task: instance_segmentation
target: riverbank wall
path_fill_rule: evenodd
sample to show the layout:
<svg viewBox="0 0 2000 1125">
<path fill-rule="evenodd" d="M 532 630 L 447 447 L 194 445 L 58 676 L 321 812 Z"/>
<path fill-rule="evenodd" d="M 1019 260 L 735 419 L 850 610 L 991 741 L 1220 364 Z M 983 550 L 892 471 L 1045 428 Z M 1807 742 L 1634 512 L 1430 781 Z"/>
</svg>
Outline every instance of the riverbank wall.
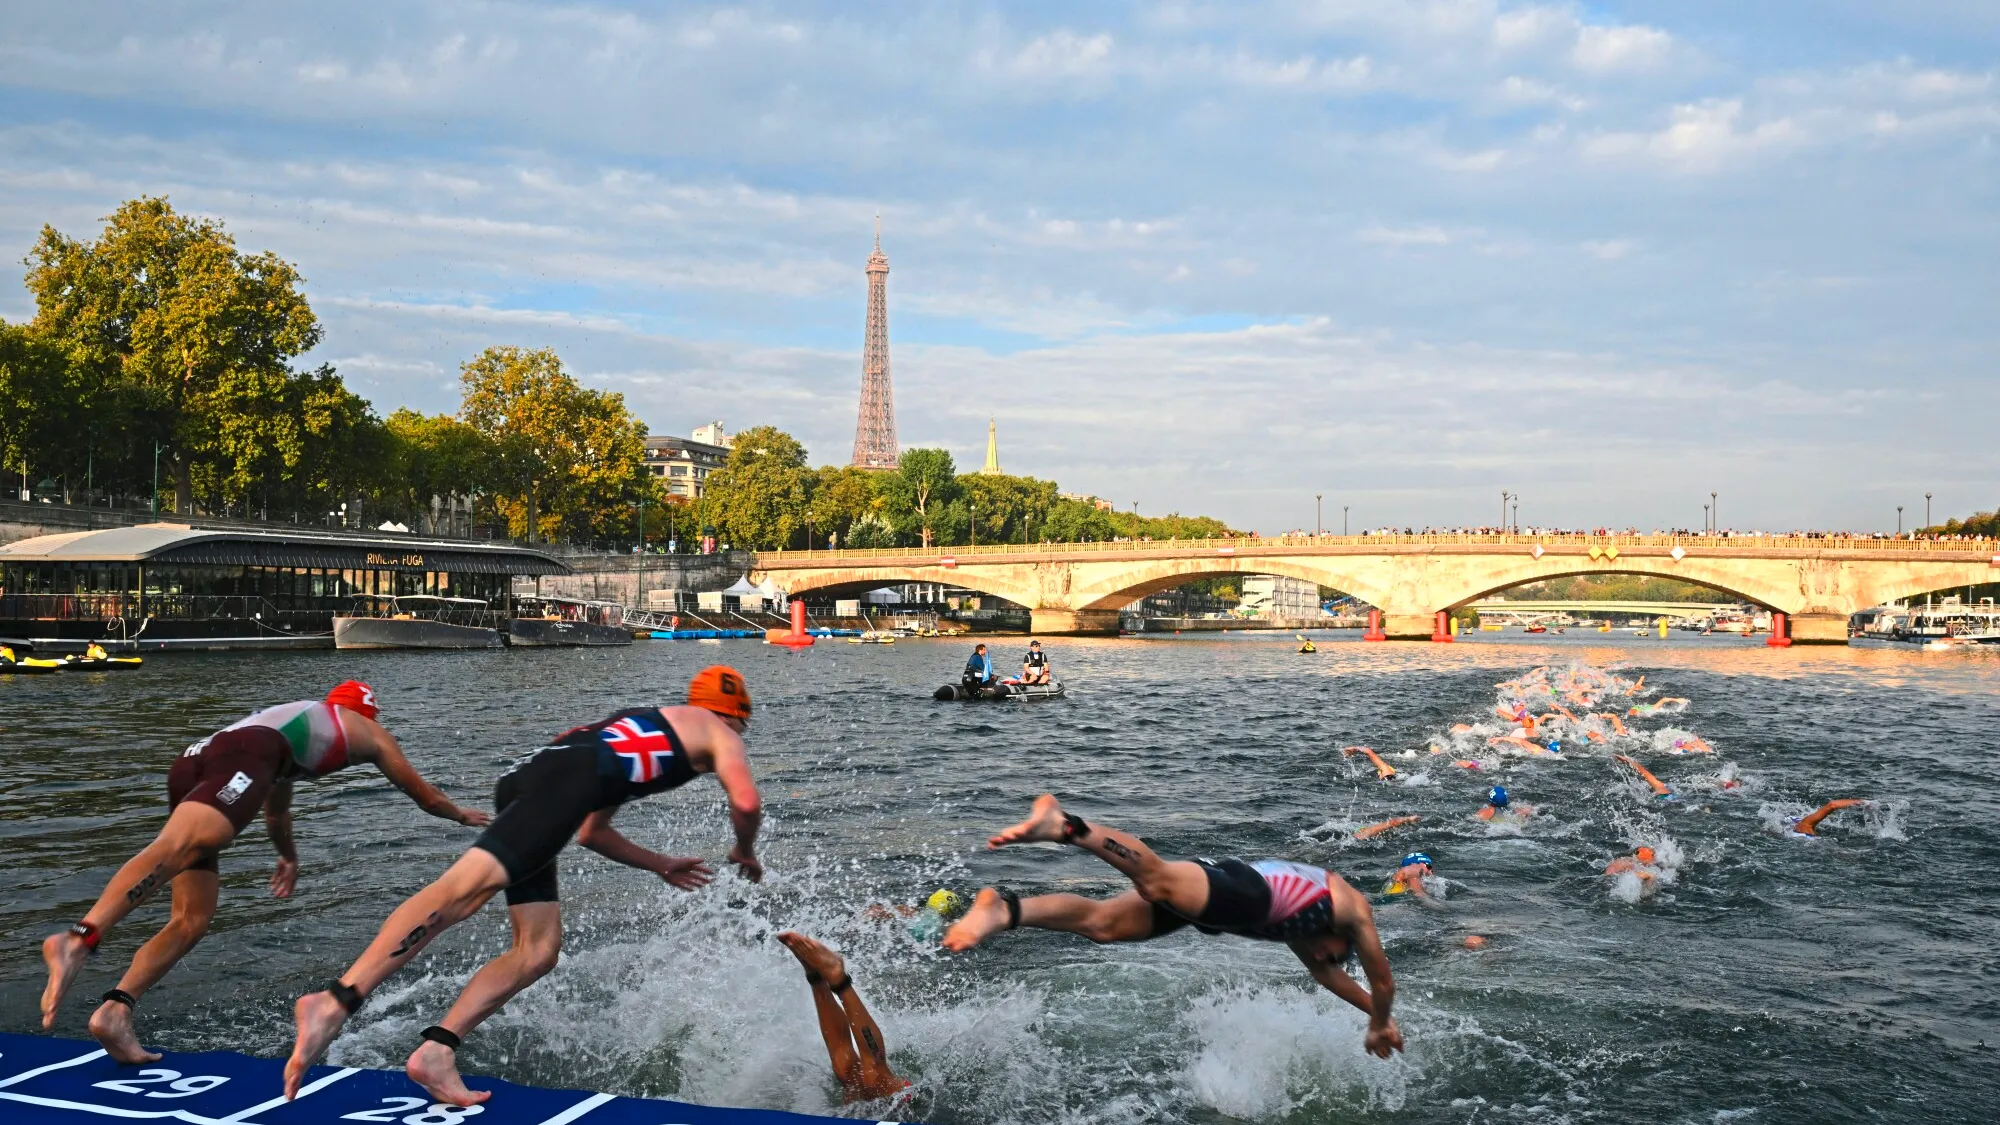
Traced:
<svg viewBox="0 0 2000 1125">
<path fill-rule="evenodd" d="M 749 571 L 754 558 L 750 552 L 730 550 L 707 555 L 603 555 L 554 555 L 573 570 L 571 574 L 542 576 L 535 591 L 541 595 L 617 602 L 630 608 L 644 609 L 661 600 L 671 610 L 674 599 L 665 595 L 670 592 L 691 593 L 714 592 L 726 589 Z M 661 595 L 650 602 L 647 594 Z"/>
</svg>

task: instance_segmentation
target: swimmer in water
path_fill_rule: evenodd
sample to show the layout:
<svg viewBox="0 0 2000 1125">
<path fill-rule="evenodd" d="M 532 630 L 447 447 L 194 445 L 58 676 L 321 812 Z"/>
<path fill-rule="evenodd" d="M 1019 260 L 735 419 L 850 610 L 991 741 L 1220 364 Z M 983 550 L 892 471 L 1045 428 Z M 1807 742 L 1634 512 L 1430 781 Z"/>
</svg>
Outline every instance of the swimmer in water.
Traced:
<svg viewBox="0 0 2000 1125">
<path fill-rule="evenodd" d="M 1622 856 L 1615 858 L 1607 863 L 1604 874 L 1608 876 L 1616 876 L 1630 872 L 1636 875 L 1642 880 L 1650 881 L 1658 877 L 1655 852 L 1651 847 L 1641 846 L 1629 857 Z"/>
<path fill-rule="evenodd" d="M 1392 1016 L 1395 984 L 1367 899 L 1334 873 L 1282 860 L 1165 861 L 1136 836 L 1067 814 L 1053 795 L 1037 797 L 1030 817 L 990 838 L 989 849 L 1036 841 L 1070 845 L 1088 851 L 1130 878 L 1135 888 L 1105 901 L 1068 894 L 1023 897 L 991 887 L 980 890 L 969 912 L 946 933 L 943 945 L 954 952 L 968 951 L 992 935 L 1023 926 L 1079 934 L 1099 943 L 1150 941 L 1191 925 L 1204 934 L 1229 934 L 1286 944 L 1320 985 L 1370 1017 L 1363 1048 L 1382 1059 L 1403 1048 L 1403 1037 Z M 1366 989 L 1342 968 L 1350 958 L 1358 961 L 1370 984 Z"/>
<path fill-rule="evenodd" d="M 1790 823 L 1791 832 L 1801 836 L 1815 836 L 1818 825 L 1833 813 L 1846 808 L 1868 806 L 1871 802 L 1864 799 L 1852 798 L 1832 800 L 1813 812 Z"/>
<path fill-rule="evenodd" d="M 1676 797 L 1671 789 L 1642 765 L 1628 756 L 1620 754 L 1613 756 L 1619 761 L 1631 767 L 1653 791 L 1656 798 L 1662 800 L 1672 800 Z"/>
<path fill-rule="evenodd" d="M 1357 753 L 1365 755 L 1377 772 L 1378 780 L 1387 780 L 1396 775 L 1396 770 L 1382 759 L 1377 752 L 1370 748 L 1361 746 L 1352 746 L 1343 748 L 1343 755 L 1350 757 Z"/>
<path fill-rule="evenodd" d="M 1534 806 L 1512 802 L 1507 789 L 1500 784 L 1489 788 L 1487 803 L 1477 811 L 1476 816 L 1484 821 L 1519 821 L 1532 817 L 1535 813 Z"/>
<path fill-rule="evenodd" d="M 1420 822 L 1421 817 L 1416 815 L 1407 815 L 1393 818 L 1365 826 L 1355 831 L 1352 838 L 1357 841 L 1369 839 L 1396 828 Z"/>
<path fill-rule="evenodd" d="M 796 932 L 788 931 L 775 935 L 800 961 L 813 996 L 820 1029 L 836 1079 L 840 1082 L 847 1104 L 890 1096 L 907 1089 L 911 1084 L 894 1073 L 886 1060 L 886 1045 L 880 1029 L 853 986 L 842 958 L 822 943 Z"/>
<path fill-rule="evenodd" d="M 1433 860 L 1426 853 L 1414 852 L 1403 857 L 1398 869 L 1383 888 L 1383 893 L 1389 895 L 1410 894 L 1420 898 L 1428 897 L 1424 879 L 1433 875 Z"/>
</svg>

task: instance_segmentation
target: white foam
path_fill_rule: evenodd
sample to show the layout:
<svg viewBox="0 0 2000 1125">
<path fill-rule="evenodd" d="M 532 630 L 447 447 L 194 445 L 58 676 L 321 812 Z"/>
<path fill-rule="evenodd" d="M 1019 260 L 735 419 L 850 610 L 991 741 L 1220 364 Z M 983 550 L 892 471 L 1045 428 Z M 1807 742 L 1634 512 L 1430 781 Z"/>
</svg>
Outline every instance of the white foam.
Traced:
<svg viewBox="0 0 2000 1125">
<path fill-rule="evenodd" d="M 1197 997 L 1181 1017 L 1182 1030 L 1197 1047 L 1179 1075 L 1186 1092 L 1195 1102 L 1232 1117 L 1259 1120 L 1285 1115 L 1310 1104 L 1331 1102 L 1344 1108 L 1395 1111 L 1404 1107 L 1414 1065 L 1402 1055 L 1385 1062 L 1364 1053 L 1367 1017 L 1328 994 L 1256 985 L 1228 987 Z"/>
</svg>

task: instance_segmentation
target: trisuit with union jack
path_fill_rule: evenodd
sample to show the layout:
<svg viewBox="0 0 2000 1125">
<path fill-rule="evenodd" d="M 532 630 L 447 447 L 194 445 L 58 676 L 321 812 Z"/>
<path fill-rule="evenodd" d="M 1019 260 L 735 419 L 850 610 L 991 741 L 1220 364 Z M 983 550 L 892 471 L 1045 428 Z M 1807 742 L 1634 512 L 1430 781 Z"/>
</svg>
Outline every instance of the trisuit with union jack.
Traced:
<svg viewBox="0 0 2000 1125">
<path fill-rule="evenodd" d="M 562 942 L 557 873 L 558 856 L 572 840 L 614 861 L 655 873 L 672 886 L 692 890 L 708 883 L 714 874 L 702 858 L 662 856 L 629 840 L 609 824 L 618 806 L 683 785 L 704 773 L 713 773 L 726 792 L 736 842 L 726 858 L 753 882 L 763 874 L 754 851 L 762 810 L 742 738 L 751 713 L 750 696 L 739 672 L 719 664 L 703 670 L 690 682 L 687 705 L 627 709 L 560 735 L 500 778 L 495 791 L 496 815 L 487 830 L 447 872 L 396 910 L 358 961 L 324 990 L 298 1000 L 298 1040 L 286 1069 L 288 1097 L 294 1095 L 304 1074 L 370 992 L 446 929 L 504 890 L 514 936 L 513 947 L 477 972 L 442 1022 L 422 1032 L 423 1042 L 409 1058 L 407 1072 L 440 1102 L 472 1106 L 488 1095 L 467 1090 L 456 1069 L 455 1049 L 465 1036 L 513 995 L 553 968 Z"/>
</svg>

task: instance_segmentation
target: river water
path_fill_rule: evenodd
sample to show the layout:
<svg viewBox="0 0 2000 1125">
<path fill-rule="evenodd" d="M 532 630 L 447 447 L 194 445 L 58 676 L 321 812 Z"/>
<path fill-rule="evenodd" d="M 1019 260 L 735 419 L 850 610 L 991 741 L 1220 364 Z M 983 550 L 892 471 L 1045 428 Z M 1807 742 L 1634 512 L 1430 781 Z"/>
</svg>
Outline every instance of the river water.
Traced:
<svg viewBox="0 0 2000 1125">
<path fill-rule="evenodd" d="M 846 1112 L 936 1122 L 1991 1121 L 2000 1083 L 2000 753 L 2000 653 L 1940 654 L 1876 647 L 1774 650 L 1734 638 L 1474 635 L 1455 645 L 1360 643 L 1341 633 L 1303 656 L 1284 638 L 1237 636 L 1051 642 L 1070 699 L 1035 706 L 932 702 L 927 694 L 963 664 L 963 643 L 822 644 L 801 654 L 749 643 L 656 642 L 619 650 L 175 655 L 131 674 L 0 680 L 1 1030 L 32 1031 L 41 974 L 35 942 L 80 912 L 163 820 L 165 767 L 185 744 L 263 705 L 317 694 L 351 674 L 375 684 L 389 725 L 424 772 L 462 800 L 489 799 L 493 780 L 526 748 L 620 706 L 676 700 L 694 669 L 724 659 L 746 672 L 759 708 L 749 741 L 768 812 L 763 886 L 728 877 L 692 895 L 574 848 L 565 857 L 566 960 L 466 1043 L 462 1066 L 520 1082 L 815 1112 L 840 1112 L 799 970 L 769 933 L 798 927 L 841 948 L 915 1096 Z M 1409 1050 L 1390 1063 L 1363 1055 L 1363 1016 L 1316 989 L 1283 947 L 1186 931 L 1150 944 L 1099 947 L 1072 935 L 1014 932 L 954 957 L 867 908 L 1000 881 L 1025 892 L 1117 893 L 1122 879 L 1086 854 L 1043 846 L 988 854 L 982 841 L 1044 791 L 1173 855 L 1282 856 L 1329 867 L 1374 891 L 1406 850 L 1427 850 L 1444 880 L 1429 903 L 1377 898 Z M 293 900 L 268 897 L 271 854 L 255 826 L 223 857 L 224 893 L 214 931 L 138 1010 L 149 1043 L 283 1056 L 292 1000 L 350 962 L 396 902 L 441 871 L 475 834 L 424 816 L 369 769 L 300 786 L 297 829 L 304 870 Z M 330 1056 L 346 1065 L 396 1066 L 474 966 L 506 942 L 498 904 L 449 934 L 370 1001 Z M 1484 739 L 1506 731 L 1493 709 L 1525 677 L 1611 685 L 1599 711 L 1681 697 L 1604 742 L 1566 741 L 1562 759 L 1499 757 Z M 720 860 L 729 839 L 718 789 L 708 780 L 623 810 L 621 827 L 652 848 Z M 165 914 L 156 902 L 115 931 L 74 990 L 58 1030 L 80 1037 L 91 1003 Z M 1471 817 L 1496 779 L 1541 811 L 1522 825 L 1494 826 Z M 1603 864 L 1643 843 L 1658 849 L 1665 872 L 1650 887 L 1603 877 Z M 1783 820 L 1842 795 L 1877 802 L 1833 817 L 1818 840 L 1786 835 Z M 1611 752 L 1638 758 L 1682 795 L 1657 802 Z M 1354 827 L 1404 813 L 1421 823 L 1359 844 Z M 1377 747 L 1399 773 L 1383 783 L 1348 744 Z M 1715 755 L 1672 753 L 1695 736 Z"/>
</svg>

